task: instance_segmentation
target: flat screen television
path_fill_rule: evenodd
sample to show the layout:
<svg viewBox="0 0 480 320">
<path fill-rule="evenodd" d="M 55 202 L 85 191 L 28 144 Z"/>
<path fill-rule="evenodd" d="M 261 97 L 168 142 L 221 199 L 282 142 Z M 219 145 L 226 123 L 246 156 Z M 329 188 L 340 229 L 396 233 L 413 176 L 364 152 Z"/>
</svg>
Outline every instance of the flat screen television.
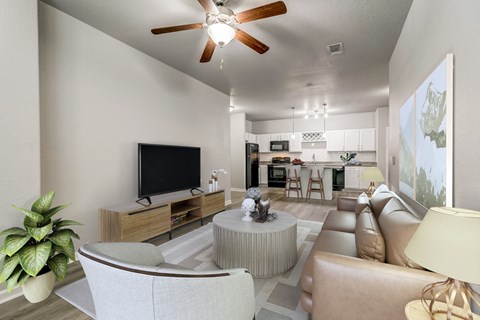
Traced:
<svg viewBox="0 0 480 320">
<path fill-rule="evenodd" d="M 183 146 L 150 144 L 138 143 L 138 197 L 147 199 L 150 202 L 149 196 L 190 189 L 191 190 L 200 187 L 201 183 L 201 167 L 200 148 Z"/>
</svg>

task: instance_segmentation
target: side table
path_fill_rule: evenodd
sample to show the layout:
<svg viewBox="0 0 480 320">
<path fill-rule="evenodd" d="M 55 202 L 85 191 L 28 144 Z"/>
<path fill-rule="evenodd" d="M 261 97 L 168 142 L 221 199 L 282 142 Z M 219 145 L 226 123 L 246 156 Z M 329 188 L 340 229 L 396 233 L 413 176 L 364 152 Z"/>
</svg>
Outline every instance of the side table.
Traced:
<svg viewBox="0 0 480 320">
<path fill-rule="evenodd" d="M 423 305 L 421 300 L 415 300 L 408 303 L 405 307 L 405 313 L 408 320 L 431 320 L 430 316 L 428 311 L 426 311 Z M 434 310 L 446 310 L 446 303 L 440 302 L 436 302 L 434 306 Z M 435 320 L 446 320 L 446 314 L 435 314 Z M 463 310 L 461 308 L 454 306 L 454 312 L 458 314 L 463 314 Z M 480 320 L 480 315 L 474 314 L 472 319 Z M 453 315 L 452 320 L 460 320 L 463 319 Z M 429 302 L 429 300 L 426 301 Z"/>
</svg>

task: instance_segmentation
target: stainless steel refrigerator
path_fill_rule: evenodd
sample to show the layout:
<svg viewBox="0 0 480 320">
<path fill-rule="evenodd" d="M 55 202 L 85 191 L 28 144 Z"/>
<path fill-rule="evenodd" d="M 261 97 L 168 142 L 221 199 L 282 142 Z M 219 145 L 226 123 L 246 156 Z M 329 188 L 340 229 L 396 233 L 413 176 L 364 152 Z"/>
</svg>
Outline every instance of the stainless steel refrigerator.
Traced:
<svg viewBox="0 0 480 320">
<path fill-rule="evenodd" d="M 259 145 L 254 143 L 246 143 L 246 189 L 253 187 L 259 187 Z"/>
</svg>

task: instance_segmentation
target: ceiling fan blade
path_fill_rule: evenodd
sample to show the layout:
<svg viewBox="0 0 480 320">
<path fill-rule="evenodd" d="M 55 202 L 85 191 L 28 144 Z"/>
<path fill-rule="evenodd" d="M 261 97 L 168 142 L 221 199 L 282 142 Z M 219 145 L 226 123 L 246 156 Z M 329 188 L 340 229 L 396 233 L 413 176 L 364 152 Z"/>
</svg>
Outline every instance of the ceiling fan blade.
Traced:
<svg viewBox="0 0 480 320">
<path fill-rule="evenodd" d="M 279 1 L 262 6 L 244 11 L 236 14 L 235 17 L 238 23 L 243 23 L 252 21 L 266 18 L 278 15 L 285 14 L 287 10 L 285 3 L 282 1 Z"/>
<path fill-rule="evenodd" d="M 218 10 L 215 4 L 212 0 L 198 0 L 199 2 L 207 13 L 218 13 Z"/>
<path fill-rule="evenodd" d="M 152 29 L 151 32 L 154 34 L 161 34 L 173 32 L 189 30 L 194 29 L 200 29 L 204 27 L 202 23 L 194 23 L 192 24 L 182 25 L 166 27 Z"/>
<path fill-rule="evenodd" d="M 216 45 L 214 41 L 209 37 L 206 45 L 201 58 L 200 61 L 201 63 L 205 63 L 210 61 L 216 47 Z"/>
<path fill-rule="evenodd" d="M 269 47 L 263 43 L 253 37 L 247 33 L 241 30 L 237 29 L 236 32 L 235 37 L 236 39 L 260 54 L 262 54 L 268 51 Z"/>
</svg>

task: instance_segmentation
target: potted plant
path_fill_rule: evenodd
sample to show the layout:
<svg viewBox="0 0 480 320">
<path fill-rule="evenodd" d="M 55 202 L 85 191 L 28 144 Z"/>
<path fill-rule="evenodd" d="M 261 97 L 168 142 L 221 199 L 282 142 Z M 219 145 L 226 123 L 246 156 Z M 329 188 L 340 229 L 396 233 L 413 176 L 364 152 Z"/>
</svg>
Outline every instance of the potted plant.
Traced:
<svg viewBox="0 0 480 320">
<path fill-rule="evenodd" d="M 55 194 L 53 191 L 43 195 L 34 202 L 30 210 L 11 205 L 26 216 L 23 222 L 24 228 L 14 227 L 0 232 L 0 236 L 6 236 L 0 251 L 0 259 L 4 258 L 2 267 L 0 271 L 0 284 L 6 281 L 7 291 L 11 292 L 17 285 L 22 286 L 25 297 L 31 302 L 35 303 L 46 299 L 52 291 L 55 279 L 63 280 L 67 272 L 68 260 L 75 260 L 75 251 L 72 237 L 78 239 L 79 237 L 69 226 L 81 224 L 75 221 L 58 219 L 52 220 L 52 217 L 69 205 L 62 205 L 51 208 L 52 202 Z"/>
</svg>

